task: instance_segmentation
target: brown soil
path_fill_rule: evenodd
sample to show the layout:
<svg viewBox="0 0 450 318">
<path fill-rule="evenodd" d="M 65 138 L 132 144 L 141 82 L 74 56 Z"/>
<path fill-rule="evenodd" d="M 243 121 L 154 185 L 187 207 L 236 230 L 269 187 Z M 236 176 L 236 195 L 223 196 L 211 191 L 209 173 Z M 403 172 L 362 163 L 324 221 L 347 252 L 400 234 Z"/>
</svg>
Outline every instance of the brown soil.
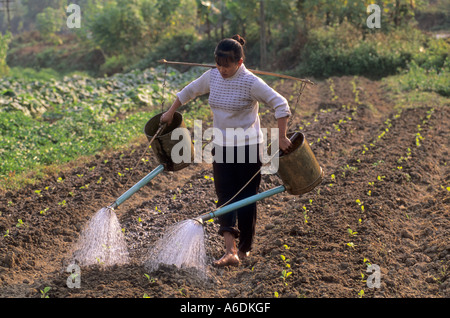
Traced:
<svg viewBox="0 0 450 318">
<path fill-rule="evenodd" d="M 140 260 L 170 225 L 202 214 L 212 209 L 216 198 L 212 180 L 204 177 L 213 175 L 209 164 L 194 164 L 178 172 L 164 172 L 116 210 L 125 232 L 132 260 L 129 265 L 106 268 L 95 266 L 81 269 L 81 288 L 67 288 L 66 260 L 83 227 L 100 208 L 108 205 L 159 164 L 151 152 L 146 154 L 147 163 L 141 163 L 126 186 L 130 173 L 126 169 L 135 167 L 147 145 L 144 137 L 141 146 L 124 151 L 99 155 L 84 166 L 71 169 L 33 186 L 0 195 L 0 297 L 39 298 L 44 287 L 50 287 L 49 298 L 141 298 L 145 294 L 152 298 L 274 298 L 276 294 L 284 298 L 359 298 L 446 298 L 450 296 L 449 264 L 450 260 L 449 230 L 450 175 L 448 165 L 450 112 L 448 107 L 427 106 L 394 110 L 390 101 L 386 99 L 380 84 L 363 78 L 343 77 L 326 80 L 305 90 L 291 128 L 300 126 L 325 173 L 323 183 L 309 193 L 299 196 L 282 193 L 259 202 L 257 236 L 251 256 L 243 261 L 239 267 L 221 268 L 209 267 L 209 278 L 206 282 L 185 271 L 167 267 L 153 273 L 147 273 Z M 208 258 L 212 260 L 223 256 L 223 243 L 217 232 L 218 224 L 208 223 L 204 228 Z M 377 288 L 369 288 L 366 280 L 371 281 L 367 269 L 369 264 L 378 265 L 381 271 L 381 285 Z M 261 190 L 267 190 L 283 183 L 276 175 L 264 175 Z M 293 94 L 292 83 L 286 82 L 276 88 L 288 97 Z M 265 128 L 275 125 L 271 111 L 262 116 Z M 284 280 L 281 276 L 283 269 L 293 273 Z M 416 146 L 417 132 L 422 138 Z M 20 218 L 24 225 L 16 226 Z"/>
</svg>

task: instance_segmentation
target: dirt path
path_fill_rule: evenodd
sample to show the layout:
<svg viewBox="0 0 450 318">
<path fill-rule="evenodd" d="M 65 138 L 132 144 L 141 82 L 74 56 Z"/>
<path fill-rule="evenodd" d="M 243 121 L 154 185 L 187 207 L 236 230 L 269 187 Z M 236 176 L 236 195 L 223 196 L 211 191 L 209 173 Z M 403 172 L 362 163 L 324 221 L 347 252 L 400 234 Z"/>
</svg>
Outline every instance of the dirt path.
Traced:
<svg viewBox="0 0 450 318">
<path fill-rule="evenodd" d="M 363 78 L 343 77 L 320 82 L 305 91 L 292 127 L 303 131 L 325 173 L 323 184 L 304 196 L 293 196 L 283 193 L 259 202 L 257 236 L 252 255 L 237 268 L 209 268 L 210 279 L 205 282 L 182 270 L 167 268 L 148 274 L 140 261 L 168 226 L 211 210 L 216 199 L 213 186 L 211 166 L 207 164 L 196 164 L 176 173 L 162 173 L 117 210 L 129 247 L 132 263 L 103 270 L 98 266 L 81 269 L 81 288 L 68 288 L 65 261 L 83 226 L 96 211 L 112 202 L 128 188 L 124 186 L 132 169 L 147 147 L 145 143 L 129 150 L 96 157 L 92 162 L 15 193 L 10 192 L 0 197 L 0 297 L 40 297 L 40 290 L 49 285 L 51 298 L 80 297 L 141 297 L 145 294 L 152 298 L 185 297 L 241 298 L 266 297 L 390 297 L 449 297 L 450 228 L 449 211 L 450 192 L 446 188 L 450 186 L 448 159 L 449 107 L 437 108 L 432 105 L 396 111 L 385 98 L 380 84 Z M 220 257 L 223 252 L 223 241 L 217 234 L 217 224 L 209 223 L 204 227 L 209 260 Z M 151 153 L 146 153 L 147 162 L 140 165 L 129 184 L 133 184 L 158 165 Z M 380 288 L 368 288 L 369 265 L 378 265 L 381 273 Z M 282 184 L 278 177 L 265 175 L 262 181 L 262 191 Z M 276 88 L 292 100 L 293 83 L 282 82 Z M 274 125 L 273 114 L 262 109 L 264 127 Z M 283 280 L 283 270 L 292 273 Z"/>
</svg>

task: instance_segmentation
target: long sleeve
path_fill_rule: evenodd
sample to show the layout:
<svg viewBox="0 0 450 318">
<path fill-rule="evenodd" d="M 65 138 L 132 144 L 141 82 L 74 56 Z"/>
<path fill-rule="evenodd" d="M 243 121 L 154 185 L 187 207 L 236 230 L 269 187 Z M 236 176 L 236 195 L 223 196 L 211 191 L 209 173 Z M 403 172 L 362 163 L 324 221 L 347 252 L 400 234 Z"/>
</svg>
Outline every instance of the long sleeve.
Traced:
<svg viewBox="0 0 450 318">
<path fill-rule="evenodd" d="M 291 116 L 291 112 L 289 107 L 288 102 L 283 96 L 274 90 L 261 79 L 259 78 L 255 82 L 251 90 L 251 94 L 254 99 L 261 103 L 267 104 L 272 107 L 275 111 L 275 118 L 281 118 Z"/>
<path fill-rule="evenodd" d="M 204 95 L 210 92 L 210 74 L 211 70 L 209 70 L 200 77 L 193 81 L 178 93 L 177 92 L 177 96 L 182 104 L 183 105 L 187 103 L 193 99 L 198 96 Z"/>
</svg>

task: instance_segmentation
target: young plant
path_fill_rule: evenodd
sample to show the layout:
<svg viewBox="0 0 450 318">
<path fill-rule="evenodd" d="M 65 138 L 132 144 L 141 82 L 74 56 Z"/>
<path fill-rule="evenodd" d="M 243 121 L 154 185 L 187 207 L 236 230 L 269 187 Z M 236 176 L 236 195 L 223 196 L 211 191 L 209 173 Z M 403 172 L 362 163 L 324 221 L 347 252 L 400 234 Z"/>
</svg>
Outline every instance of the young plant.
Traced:
<svg viewBox="0 0 450 318">
<path fill-rule="evenodd" d="M 46 208 L 45 209 L 40 211 L 41 216 L 42 215 L 46 215 L 46 214 L 49 209 L 48 207 Z"/>
<path fill-rule="evenodd" d="M 354 231 L 349 228 L 348 227 L 347 231 L 350 237 L 353 237 L 357 235 L 359 233 L 355 231 Z"/>
<path fill-rule="evenodd" d="M 304 223 L 307 224 L 309 219 L 307 207 L 306 209 L 306 206 L 304 206 L 302 207 L 303 211 L 302 210 L 304 218 Z"/>
<path fill-rule="evenodd" d="M 280 277 L 282 278 L 285 285 L 287 286 L 287 282 L 286 281 L 288 277 L 292 274 L 292 272 L 285 269 L 283 269 Z M 289 263 L 290 259 L 288 259 L 283 255 L 280 256 L 283 261 L 286 268 L 289 269 L 291 267 Z"/>
<path fill-rule="evenodd" d="M 41 298 L 49 298 L 48 292 L 51 290 L 51 287 L 48 287 L 48 286 L 43 289 L 45 290 L 40 290 L 41 294 Z"/>
<path fill-rule="evenodd" d="M 291 272 L 286 270 L 282 270 L 282 273 L 280 277 L 282 278 L 284 283 L 287 286 L 288 285 L 286 281 L 288 277 L 293 273 Z"/>
</svg>

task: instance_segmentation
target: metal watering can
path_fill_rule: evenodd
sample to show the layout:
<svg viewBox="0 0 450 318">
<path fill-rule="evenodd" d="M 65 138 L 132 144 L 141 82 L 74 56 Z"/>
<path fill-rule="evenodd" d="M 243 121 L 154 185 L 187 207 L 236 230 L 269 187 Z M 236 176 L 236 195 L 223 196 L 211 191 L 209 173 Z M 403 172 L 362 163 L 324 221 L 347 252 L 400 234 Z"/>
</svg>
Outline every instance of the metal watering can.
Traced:
<svg viewBox="0 0 450 318">
<path fill-rule="evenodd" d="M 214 211 L 200 216 L 194 219 L 201 224 L 211 219 L 231 212 L 237 209 L 274 195 L 287 191 L 289 194 L 296 195 L 303 194 L 309 192 L 322 182 L 324 173 L 317 161 L 303 134 L 299 132 L 287 134 L 294 146 L 294 150 L 285 155 L 281 154 L 279 158 L 279 167 L 278 174 L 285 184 L 238 201 L 220 208 Z"/>
<path fill-rule="evenodd" d="M 176 112 L 174 115 L 174 119 L 170 125 L 160 125 L 160 118 L 163 113 L 158 114 L 150 119 L 145 126 L 144 131 L 148 139 L 153 151 L 161 164 L 143 178 L 131 188 L 123 194 L 113 203 L 109 207 L 114 209 L 130 198 L 134 194 L 164 170 L 171 171 L 178 171 L 188 166 L 193 161 L 194 155 L 194 149 L 193 144 L 191 141 L 190 134 L 186 126 L 180 113 Z M 171 158 L 171 153 L 172 147 L 181 141 L 172 140 L 172 132 L 178 128 L 179 134 L 181 131 L 180 140 L 185 142 L 187 147 L 191 147 L 191 160 L 188 162 L 174 163 Z"/>
</svg>

